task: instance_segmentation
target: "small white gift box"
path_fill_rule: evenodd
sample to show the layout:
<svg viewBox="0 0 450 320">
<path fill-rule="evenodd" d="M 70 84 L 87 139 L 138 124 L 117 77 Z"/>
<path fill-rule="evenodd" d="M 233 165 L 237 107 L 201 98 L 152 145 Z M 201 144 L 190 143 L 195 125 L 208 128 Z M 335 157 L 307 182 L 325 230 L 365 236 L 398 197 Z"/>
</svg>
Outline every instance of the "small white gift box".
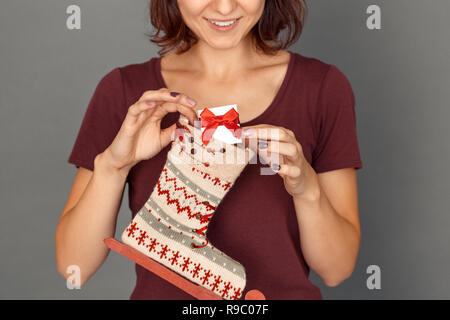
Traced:
<svg viewBox="0 0 450 320">
<path fill-rule="evenodd" d="M 218 125 L 214 132 L 212 137 L 218 140 L 222 141 L 226 143 L 231 144 L 241 143 L 243 141 L 235 136 L 234 136 L 232 131 L 224 125 Z M 207 108 L 197 110 L 198 117 L 201 119 L 201 115 L 204 110 L 207 109 L 217 116 L 223 116 L 228 112 L 233 109 L 238 116 L 237 104 L 232 104 L 234 105 L 229 105 Z M 240 128 L 239 119 L 237 116 L 237 127 Z M 202 134 L 206 128 L 202 126 L 201 130 Z M 231 113 L 234 114 L 234 112 Z"/>
</svg>

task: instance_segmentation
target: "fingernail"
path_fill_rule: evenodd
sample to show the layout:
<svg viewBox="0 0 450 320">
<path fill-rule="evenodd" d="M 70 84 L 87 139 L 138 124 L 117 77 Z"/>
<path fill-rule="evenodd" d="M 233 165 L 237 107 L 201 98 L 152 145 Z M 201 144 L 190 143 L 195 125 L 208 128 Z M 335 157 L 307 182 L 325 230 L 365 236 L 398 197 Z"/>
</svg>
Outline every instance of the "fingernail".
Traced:
<svg viewBox="0 0 450 320">
<path fill-rule="evenodd" d="M 187 99 L 188 103 L 192 105 L 193 106 L 195 106 L 197 102 L 191 98 L 187 97 Z"/>
<path fill-rule="evenodd" d="M 276 164 L 274 164 L 273 163 L 272 168 L 274 171 L 279 171 L 280 169 L 280 165 Z"/>
<path fill-rule="evenodd" d="M 175 97 L 179 95 L 181 93 L 177 92 L 170 92 L 170 95 L 173 97 Z"/>
<path fill-rule="evenodd" d="M 258 143 L 258 147 L 261 149 L 266 149 L 268 145 L 267 141 L 260 140 Z"/>
<path fill-rule="evenodd" d="M 243 131 L 243 135 L 245 136 L 249 136 L 253 134 L 255 130 L 252 128 L 247 128 L 249 129 L 244 129 Z"/>
<path fill-rule="evenodd" d="M 146 101 L 146 104 L 150 106 L 153 106 L 154 105 L 154 101 Z"/>
</svg>

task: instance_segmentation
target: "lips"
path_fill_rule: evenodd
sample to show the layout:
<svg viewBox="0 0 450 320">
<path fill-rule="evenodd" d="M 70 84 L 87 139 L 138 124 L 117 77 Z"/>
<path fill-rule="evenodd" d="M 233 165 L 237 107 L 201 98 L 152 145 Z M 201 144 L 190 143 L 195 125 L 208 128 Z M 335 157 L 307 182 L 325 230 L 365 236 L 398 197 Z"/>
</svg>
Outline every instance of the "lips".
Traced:
<svg viewBox="0 0 450 320">
<path fill-rule="evenodd" d="M 229 21 L 233 21 L 242 18 L 240 17 L 236 18 L 234 18 L 222 19 L 206 18 L 203 19 L 214 21 L 225 22 Z"/>
<path fill-rule="evenodd" d="M 237 20 L 238 19 L 227 20 L 223 20 L 225 21 L 218 20 L 208 19 L 208 21 L 220 26 L 228 26 L 236 22 Z"/>
<path fill-rule="evenodd" d="M 209 19 L 205 18 L 205 19 L 210 27 L 215 30 L 224 32 L 229 31 L 235 28 L 235 27 L 239 22 L 240 18 L 233 19 L 221 20 Z"/>
</svg>

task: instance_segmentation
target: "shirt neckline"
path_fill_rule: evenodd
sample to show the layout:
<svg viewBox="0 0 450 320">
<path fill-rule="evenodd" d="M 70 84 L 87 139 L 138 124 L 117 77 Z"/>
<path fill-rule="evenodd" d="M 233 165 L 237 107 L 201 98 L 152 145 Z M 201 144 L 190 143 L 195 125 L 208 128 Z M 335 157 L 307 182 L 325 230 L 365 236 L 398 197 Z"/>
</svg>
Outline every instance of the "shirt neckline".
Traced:
<svg viewBox="0 0 450 320">
<path fill-rule="evenodd" d="M 249 126 L 261 121 L 261 120 L 266 118 L 276 106 L 283 97 L 284 96 L 288 86 L 289 80 L 292 74 L 294 67 L 293 68 L 294 62 L 294 53 L 289 50 L 285 50 L 289 53 L 289 60 L 287 69 L 280 87 L 279 87 L 278 91 L 272 101 L 269 105 L 261 114 L 254 118 L 246 122 L 241 122 L 240 125 L 243 126 Z M 156 77 L 159 83 L 163 87 L 168 87 L 162 75 L 161 68 L 161 56 L 157 56 L 159 57 L 155 57 L 156 63 Z"/>
</svg>

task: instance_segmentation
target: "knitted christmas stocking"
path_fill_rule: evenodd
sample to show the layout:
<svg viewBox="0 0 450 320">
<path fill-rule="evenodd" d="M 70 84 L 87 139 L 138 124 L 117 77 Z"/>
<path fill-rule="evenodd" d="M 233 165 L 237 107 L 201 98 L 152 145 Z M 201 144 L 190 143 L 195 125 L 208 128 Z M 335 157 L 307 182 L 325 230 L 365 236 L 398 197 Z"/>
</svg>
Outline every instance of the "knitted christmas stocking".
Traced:
<svg viewBox="0 0 450 320">
<path fill-rule="evenodd" d="M 217 207 L 254 154 L 252 150 L 241 145 L 231 145 L 212 138 L 206 147 L 201 141 L 201 129 L 190 125 L 182 114 L 177 124 L 176 134 L 161 174 L 148 200 L 122 234 L 123 242 L 190 280 L 212 291 L 228 300 L 240 298 L 246 285 L 246 276 L 244 266 L 216 248 L 209 242 L 206 236 L 207 227 Z"/>
</svg>

